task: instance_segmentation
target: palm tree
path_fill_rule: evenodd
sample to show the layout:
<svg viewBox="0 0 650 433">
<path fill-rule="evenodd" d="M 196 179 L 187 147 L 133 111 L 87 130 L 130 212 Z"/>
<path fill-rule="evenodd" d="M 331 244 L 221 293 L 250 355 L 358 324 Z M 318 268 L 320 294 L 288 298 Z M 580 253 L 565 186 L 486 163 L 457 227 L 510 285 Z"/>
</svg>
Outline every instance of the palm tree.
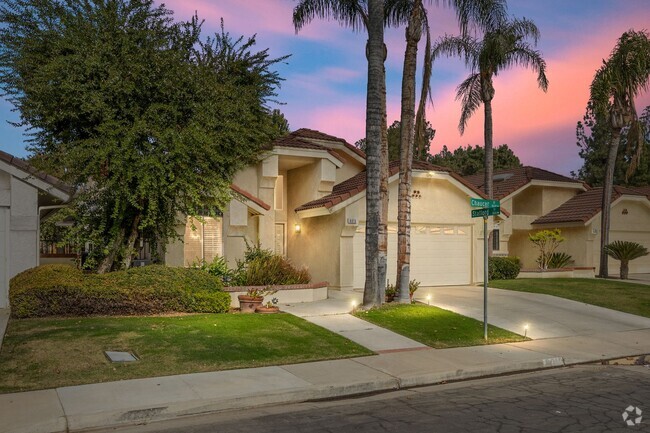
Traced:
<svg viewBox="0 0 650 433">
<path fill-rule="evenodd" d="M 380 189 L 380 184 L 382 125 L 385 121 L 385 82 L 384 61 L 385 57 L 384 34 L 384 15 L 383 0 L 368 0 L 368 42 L 367 46 L 368 68 L 367 100 L 366 111 L 366 138 L 367 148 L 366 177 L 366 277 L 363 301 L 363 305 L 367 308 L 381 303 L 378 294 L 379 281 L 378 277 L 379 253 L 379 221 L 381 212 Z"/>
<path fill-rule="evenodd" d="M 610 244 L 605 245 L 604 249 L 605 253 L 615 259 L 620 261 L 620 278 L 623 280 L 628 278 L 629 266 L 629 261 L 645 256 L 649 254 L 648 250 L 643 246 L 635 242 L 621 241 L 615 241 Z"/>
<path fill-rule="evenodd" d="M 505 20 L 495 20 L 484 28 L 484 33 L 482 41 L 470 36 L 446 36 L 437 43 L 433 50 L 434 59 L 445 53 L 448 56 L 457 55 L 465 58 L 465 62 L 471 69 L 470 75 L 457 88 L 456 100 L 460 99 L 462 103 L 461 115 L 458 127 L 462 136 L 469 119 L 482 103 L 484 107 L 485 174 L 485 192 L 489 199 L 493 198 L 492 178 L 493 166 L 493 138 L 492 103 L 495 93 L 493 78 L 506 69 L 518 65 L 528 67 L 537 73 L 537 84 L 543 91 L 547 90 L 546 64 L 539 51 L 534 49 L 539 38 L 539 30 L 533 22 L 527 19 L 515 19 L 511 21 Z M 532 37 L 533 45 L 526 41 Z"/>
<path fill-rule="evenodd" d="M 378 236 L 378 252 L 377 263 L 378 271 L 376 288 L 371 289 L 369 293 L 364 289 L 364 305 L 371 306 L 366 302 L 366 298 L 375 298 L 371 305 L 379 305 L 384 301 L 387 267 L 387 253 L 388 243 L 387 238 L 388 200 L 388 185 L 389 169 L 386 106 L 385 69 L 382 73 L 384 77 L 380 81 L 381 86 L 383 110 L 381 131 L 380 162 L 380 172 L 379 176 L 380 192 Z M 294 26 L 297 32 L 314 18 L 327 19 L 331 18 L 337 21 L 342 25 L 349 26 L 355 31 L 367 30 L 369 22 L 369 6 L 366 0 L 300 0 L 293 12 L 293 18 Z M 367 219 L 366 232 L 366 243 L 368 240 L 368 226 L 369 222 Z M 366 265 L 366 274 L 368 275 L 369 265 L 367 260 Z M 367 165 L 366 170 L 369 174 L 369 166 Z M 384 59 L 386 55 L 384 46 Z"/>
<path fill-rule="evenodd" d="M 603 186 L 601 221 L 601 243 L 599 277 L 608 278 L 608 261 L 605 249 L 609 242 L 609 233 L 612 189 L 614 182 L 614 171 L 618 149 L 621 139 L 622 130 L 627 127 L 631 130 L 642 130 L 638 118 L 634 101 L 635 97 L 643 91 L 648 89 L 650 84 L 650 40 L 647 32 L 630 30 L 620 37 L 609 58 L 597 72 L 592 83 L 590 98 L 597 118 L 607 118 L 611 132 L 608 155 Z M 643 134 L 628 134 L 628 140 L 643 140 Z M 639 142 L 639 150 L 643 147 Z"/>
<path fill-rule="evenodd" d="M 407 24 L 405 35 L 406 43 L 402 81 L 401 115 L 400 180 L 398 192 L 398 245 L 396 283 L 400 294 L 399 299 L 401 303 L 410 303 L 408 288 L 410 278 L 410 228 L 412 173 L 412 163 L 414 155 L 414 145 L 418 145 L 418 158 L 422 159 L 426 123 L 425 112 L 426 102 L 430 94 L 430 82 L 432 67 L 431 39 L 427 13 L 422 0 L 388 0 L 386 5 L 388 23 L 394 25 Z M 455 8 L 461 31 L 463 35 L 467 34 L 467 29 L 470 23 L 477 23 L 483 26 L 487 26 L 504 19 L 506 15 L 505 0 L 454 0 L 449 2 Z M 426 47 L 423 72 L 423 81 L 417 115 L 415 109 L 415 94 L 418 44 L 424 31 L 426 38 Z"/>
</svg>

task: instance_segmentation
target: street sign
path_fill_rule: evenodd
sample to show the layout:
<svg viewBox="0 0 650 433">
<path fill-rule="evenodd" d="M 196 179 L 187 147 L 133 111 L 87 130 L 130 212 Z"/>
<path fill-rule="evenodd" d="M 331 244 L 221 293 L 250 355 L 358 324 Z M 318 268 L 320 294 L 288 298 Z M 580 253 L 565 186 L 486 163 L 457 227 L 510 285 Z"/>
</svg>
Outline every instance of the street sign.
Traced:
<svg viewBox="0 0 650 433">
<path fill-rule="evenodd" d="M 496 208 L 500 207 L 500 203 L 499 200 L 480 199 L 478 198 L 470 198 L 470 206 L 472 207 L 489 208 Z"/>
<path fill-rule="evenodd" d="M 498 215 L 500 214 L 500 208 L 498 207 L 488 207 L 490 208 L 477 209 L 471 210 L 471 217 L 473 218 L 480 217 L 484 217 Z"/>
</svg>

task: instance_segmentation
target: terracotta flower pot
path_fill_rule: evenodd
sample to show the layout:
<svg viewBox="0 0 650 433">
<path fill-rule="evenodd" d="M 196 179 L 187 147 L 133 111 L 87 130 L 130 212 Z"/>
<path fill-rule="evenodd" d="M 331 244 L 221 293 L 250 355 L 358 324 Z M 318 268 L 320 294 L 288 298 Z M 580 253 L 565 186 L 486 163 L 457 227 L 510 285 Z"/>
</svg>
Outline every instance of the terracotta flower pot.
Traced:
<svg viewBox="0 0 650 433">
<path fill-rule="evenodd" d="M 263 301 L 263 297 L 255 297 L 244 295 L 238 295 L 238 299 L 240 304 L 240 312 L 248 314 L 254 313 L 257 307 L 261 306 Z"/>
<path fill-rule="evenodd" d="M 279 307 L 275 306 L 268 307 L 263 305 L 259 305 L 261 306 L 256 307 L 255 311 L 256 313 L 267 314 L 271 314 L 280 312 Z"/>
</svg>

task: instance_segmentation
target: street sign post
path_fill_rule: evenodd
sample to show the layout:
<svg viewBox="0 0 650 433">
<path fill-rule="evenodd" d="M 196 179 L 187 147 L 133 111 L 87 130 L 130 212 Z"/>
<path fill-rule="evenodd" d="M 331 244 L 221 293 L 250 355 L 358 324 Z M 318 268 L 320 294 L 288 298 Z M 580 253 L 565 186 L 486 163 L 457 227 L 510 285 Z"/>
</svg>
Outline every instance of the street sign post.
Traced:
<svg viewBox="0 0 650 433">
<path fill-rule="evenodd" d="M 482 209 L 471 209 L 471 218 L 479 217 L 483 217 L 484 249 L 484 339 L 488 341 L 488 319 L 487 304 L 488 266 L 488 231 L 487 224 L 488 216 L 500 215 L 500 202 L 497 200 L 473 198 L 470 198 L 470 207 L 479 207 Z"/>
</svg>

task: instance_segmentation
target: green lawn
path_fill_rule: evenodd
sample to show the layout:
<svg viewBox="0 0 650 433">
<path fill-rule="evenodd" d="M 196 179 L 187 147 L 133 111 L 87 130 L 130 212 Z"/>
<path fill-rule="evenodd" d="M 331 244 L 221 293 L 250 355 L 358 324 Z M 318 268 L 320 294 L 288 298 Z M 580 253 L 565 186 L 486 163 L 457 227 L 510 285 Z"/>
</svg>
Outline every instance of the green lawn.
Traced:
<svg viewBox="0 0 650 433">
<path fill-rule="evenodd" d="M 368 355 L 372 352 L 344 338 L 289 314 L 258 315 L 224 314 L 166 317 L 131 317 L 10 320 L 0 354 L 0 392 L 12 392 L 135 378 L 294 363 Z M 104 356 L 103 350 L 132 351 L 140 358 L 139 362 L 128 364 L 112 364 Z"/>
<path fill-rule="evenodd" d="M 526 292 L 547 294 L 642 316 L 650 317 L 650 286 L 646 285 L 623 282 L 615 280 L 566 278 L 539 278 L 536 279 L 496 280 L 488 282 L 490 287 Z"/>
<path fill-rule="evenodd" d="M 491 325 L 488 328 L 488 343 L 484 339 L 483 323 L 474 319 L 457 314 L 450 311 L 427 305 L 413 304 L 409 305 L 389 304 L 378 308 L 354 313 L 358 317 L 434 348 L 446 348 L 522 341 L 527 340 L 522 336 Z"/>
</svg>

